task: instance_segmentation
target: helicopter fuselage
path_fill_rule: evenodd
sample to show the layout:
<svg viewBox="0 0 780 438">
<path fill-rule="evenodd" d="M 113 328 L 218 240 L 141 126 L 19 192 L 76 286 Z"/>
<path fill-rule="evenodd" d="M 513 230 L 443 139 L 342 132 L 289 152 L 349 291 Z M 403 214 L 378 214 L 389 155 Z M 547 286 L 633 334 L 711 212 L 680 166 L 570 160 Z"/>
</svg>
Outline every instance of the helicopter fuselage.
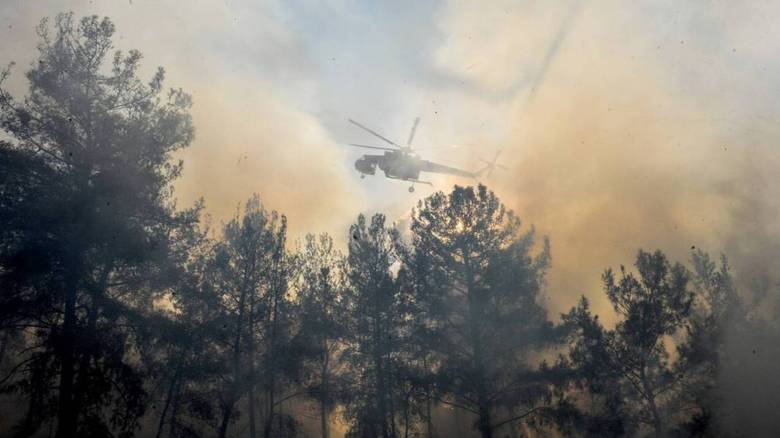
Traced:
<svg viewBox="0 0 780 438">
<path fill-rule="evenodd" d="M 413 182 L 408 191 L 413 192 L 415 183 L 432 185 L 431 181 L 421 181 L 419 177 L 421 172 L 451 175 L 462 177 L 477 178 L 486 171 L 490 173 L 495 166 L 498 153 L 492 162 L 484 161 L 488 165 L 477 171 L 469 171 L 422 159 L 412 152 L 411 145 L 420 118 L 416 118 L 405 147 L 395 142 L 351 119 L 348 121 L 393 147 L 358 144 L 351 143 L 350 146 L 368 149 L 386 151 L 381 155 L 367 154 L 355 161 L 354 165 L 363 178 L 367 175 L 374 175 L 378 167 L 388 178 Z"/>
<path fill-rule="evenodd" d="M 368 175 L 375 175 L 377 167 L 383 171 L 386 177 L 404 180 L 417 180 L 424 164 L 420 158 L 411 154 L 400 152 L 386 152 L 382 155 L 365 155 L 355 161 L 355 167 L 361 174 Z"/>
</svg>

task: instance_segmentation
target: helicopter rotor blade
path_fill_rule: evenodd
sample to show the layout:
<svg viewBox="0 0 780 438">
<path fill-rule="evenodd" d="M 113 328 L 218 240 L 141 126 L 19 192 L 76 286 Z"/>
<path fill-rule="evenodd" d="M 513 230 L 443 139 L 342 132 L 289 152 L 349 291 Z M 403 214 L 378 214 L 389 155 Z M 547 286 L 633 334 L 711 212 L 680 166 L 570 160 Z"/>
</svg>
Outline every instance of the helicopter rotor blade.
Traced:
<svg viewBox="0 0 780 438">
<path fill-rule="evenodd" d="M 401 149 L 403 149 L 403 147 L 390 140 L 376 132 L 351 119 L 348 119 L 349 122 L 357 126 L 366 131 L 379 138 L 388 143 Z"/>
<path fill-rule="evenodd" d="M 420 120 L 420 117 L 416 117 L 415 120 L 411 129 L 409 138 L 407 144 L 407 148 L 411 148 L 411 144 L 415 135 L 416 130 Z"/>
<path fill-rule="evenodd" d="M 347 144 L 350 146 L 363 148 L 379 150 L 390 151 L 397 151 L 396 149 L 384 147 L 371 146 L 367 145 L 355 144 Z"/>
<path fill-rule="evenodd" d="M 498 150 L 495 155 L 493 161 L 493 166 L 497 168 L 505 170 L 509 170 L 509 167 L 502 164 L 498 164 L 497 161 L 502 152 L 502 150 Z"/>
</svg>

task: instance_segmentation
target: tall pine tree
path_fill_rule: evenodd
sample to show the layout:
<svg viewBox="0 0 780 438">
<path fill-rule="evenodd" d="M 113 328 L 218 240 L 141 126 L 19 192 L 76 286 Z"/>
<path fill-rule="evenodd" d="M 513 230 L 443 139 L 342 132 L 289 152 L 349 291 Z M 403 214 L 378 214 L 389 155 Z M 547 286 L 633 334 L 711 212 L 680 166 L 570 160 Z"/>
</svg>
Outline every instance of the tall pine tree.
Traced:
<svg viewBox="0 0 780 438">
<path fill-rule="evenodd" d="M 138 338 L 161 278 L 168 264 L 171 234 L 181 225 L 198 219 L 194 212 L 175 213 L 170 183 L 180 174 L 181 163 L 171 163 L 171 153 L 188 145 L 193 137 L 189 96 L 180 90 L 164 91 L 162 68 L 146 83 L 137 76 L 141 55 L 138 51 L 112 53 L 113 24 L 108 18 L 86 17 L 76 22 L 71 14 L 62 14 L 51 23 L 44 20 L 39 27 L 39 57 L 28 72 L 29 94 L 20 101 L 0 86 L 0 125 L 13 140 L 2 149 L 15 159 L 0 162 L 4 183 L 2 203 L 18 213 L 29 213 L 2 224 L 2 268 L 4 310 L 16 321 L 14 327 L 27 332 L 30 344 L 21 357 L 14 376 L 15 388 L 29 395 L 32 429 L 55 416 L 57 437 L 102 436 L 112 433 L 131 435 L 146 407 L 146 395 L 134 356 L 143 354 L 130 340 Z"/>
<path fill-rule="evenodd" d="M 455 187 L 451 194 L 437 193 L 421 201 L 412 214 L 412 241 L 415 264 L 409 268 L 418 279 L 417 299 L 428 313 L 423 317 L 428 332 L 421 342 L 437 356 L 436 370 L 441 401 L 474 414 L 477 418 L 476 427 L 483 437 L 491 437 L 498 428 L 530 416 L 539 410 L 547 396 L 546 384 L 537 379 L 535 364 L 529 360 L 532 353 L 554 341 L 551 324 L 538 301 L 550 257 L 547 240 L 538 255 L 532 255 L 535 242 L 534 230 L 520 233 L 520 221 L 483 185 L 476 187 Z M 516 408 L 523 411 L 498 418 L 499 411 L 514 413 Z"/>
</svg>

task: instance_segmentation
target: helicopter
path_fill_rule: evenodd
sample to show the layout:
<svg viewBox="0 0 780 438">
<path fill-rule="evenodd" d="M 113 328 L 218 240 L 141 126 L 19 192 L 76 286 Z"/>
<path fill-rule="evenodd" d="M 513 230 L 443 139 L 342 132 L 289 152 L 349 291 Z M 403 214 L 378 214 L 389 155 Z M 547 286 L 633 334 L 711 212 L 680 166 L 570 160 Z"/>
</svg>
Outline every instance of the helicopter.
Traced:
<svg viewBox="0 0 780 438">
<path fill-rule="evenodd" d="M 420 172 L 446 174 L 470 178 L 477 178 L 484 174 L 490 174 L 496 168 L 507 169 L 502 165 L 496 163 L 501 151 L 497 152 L 491 162 L 480 158 L 487 165 L 478 171 L 468 171 L 422 159 L 412 151 L 411 146 L 420 118 L 416 117 L 412 126 L 406 146 L 402 146 L 354 120 L 348 118 L 349 122 L 387 143 L 393 147 L 388 147 L 359 144 L 348 144 L 354 147 L 385 151 L 383 155 L 367 154 L 355 161 L 354 165 L 362 179 L 367 175 L 375 175 L 377 167 L 383 171 L 387 178 L 411 182 L 411 186 L 407 189 L 410 193 L 414 192 L 414 183 L 432 185 L 430 181 L 419 180 Z"/>
</svg>

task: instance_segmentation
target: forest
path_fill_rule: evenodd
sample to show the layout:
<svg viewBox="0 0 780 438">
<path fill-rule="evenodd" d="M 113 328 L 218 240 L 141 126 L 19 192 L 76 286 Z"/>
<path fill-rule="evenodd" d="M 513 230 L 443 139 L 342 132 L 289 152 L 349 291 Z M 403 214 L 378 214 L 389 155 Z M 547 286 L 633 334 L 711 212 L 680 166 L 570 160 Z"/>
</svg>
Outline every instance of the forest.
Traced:
<svg viewBox="0 0 780 438">
<path fill-rule="evenodd" d="M 756 359 L 780 338 L 779 309 L 772 307 L 771 284 L 763 295 L 739 288 L 726 257 L 691 248 L 689 260 L 672 260 L 660 249 L 640 249 L 624 266 L 604 267 L 601 291 L 578 291 L 605 295 L 614 310 L 614 323 L 595 313 L 585 296 L 566 314 L 551 315 L 544 302 L 555 246 L 567 244 L 541 237 L 485 185 L 455 186 L 420 200 L 403 229 L 383 214 L 358 215 L 343 237 L 312 233 L 297 241 L 288 237 L 288 219 L 254 195 L 229 221 L 216 225 L 204 219 L 205 204 L 178 206 L 173 185 L 186 163 L 173 158 L 193 141 L 192 97 L 180 88 L 167 88 L 162 67 L 150 78 L 140 77 L 141 53 L 114 51 L 115 28 L 110 19 L 62 14 L 38 26 L 38 59 L 27 69 L 28 93 L 18 97 L 5 88 L 11 65 L 0 76 L 0 436 L 17 437 L 396 437 L 602 437 L 777 436 L 780 420 L 765 411 L 777 401 L 776 382 L 741 386 L 743 373 L 771 376 L 776 363 Z"/>
</svg>

